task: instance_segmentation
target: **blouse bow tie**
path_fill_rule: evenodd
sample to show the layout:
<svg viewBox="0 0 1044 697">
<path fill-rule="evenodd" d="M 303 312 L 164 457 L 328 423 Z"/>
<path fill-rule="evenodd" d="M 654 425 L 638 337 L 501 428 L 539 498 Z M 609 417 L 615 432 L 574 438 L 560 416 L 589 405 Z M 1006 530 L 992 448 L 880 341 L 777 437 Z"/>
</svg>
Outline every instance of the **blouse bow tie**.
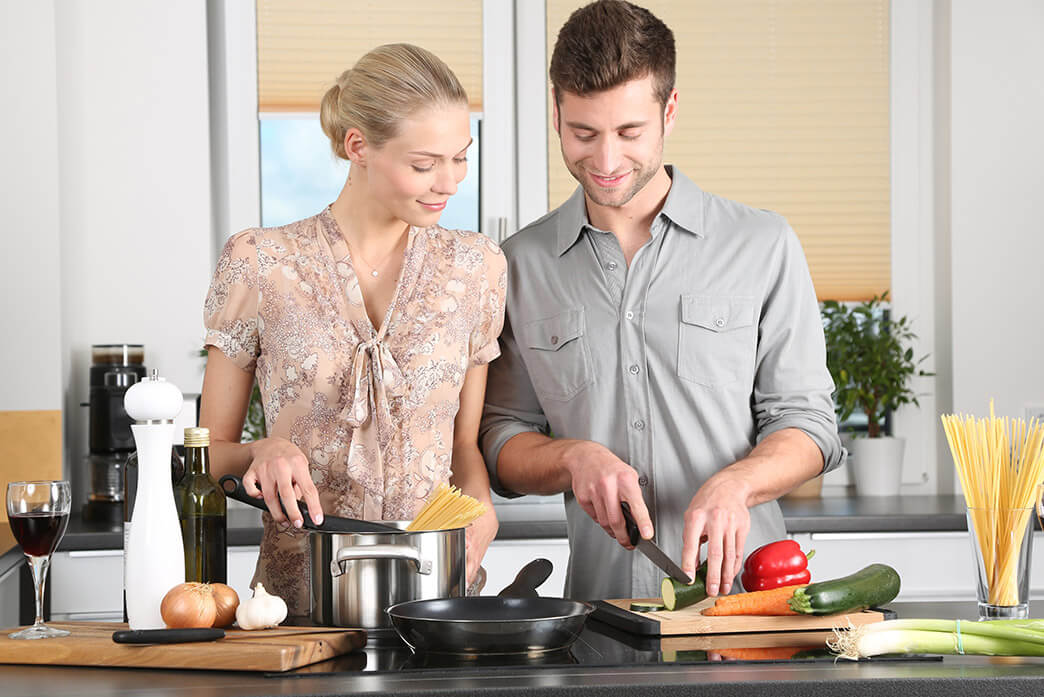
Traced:
<svg viewBox="0 0 1044 697">
<path fill-rule="evenodd" d="M 354 428 L 360 428 L 368 422 L 379 406 L 381 415 L 390 422 L 390 411 L 389 398 L 405 396 L 406 392 L 406 383 L 403 375 L 387 347 L 378 337 L 372 337 L 370 340 L 358 343 L 353 357 L 351 390 L 352 398 L 342 412 L 342 417 Z"/>
</svg>

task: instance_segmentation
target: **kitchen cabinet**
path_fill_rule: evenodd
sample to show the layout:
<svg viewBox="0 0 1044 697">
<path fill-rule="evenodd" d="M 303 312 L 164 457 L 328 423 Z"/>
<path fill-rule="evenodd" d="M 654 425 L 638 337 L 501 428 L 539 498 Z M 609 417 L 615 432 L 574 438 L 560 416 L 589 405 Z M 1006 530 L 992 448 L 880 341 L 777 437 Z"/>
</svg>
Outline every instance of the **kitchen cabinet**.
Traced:
<svg viewBox="0 0 1044 697">
<path fill-rule="evenodd" d="M 945 532 L 808 533 L 791 535 L 806 552 L 812 548 L 817 551 L 809 563 L 813 581 L 848 575 L 874 562 L 889 564 L 898 571 L 901 579 L 901 589 L 897 601 L 966 601 L 976 599 L 976 569 L 969 533 L 965 531 Z M 1030 579 L 1030 599 L 1044 599 L 1044 533 L 1035 532 Z"/>
<path fill-rule="evenodd" d="M 51 620 L 56 621 L 123 621 L 123 549 L 56 552 L 52 556 L 51 569 L 48 581 L 51 597 Z M 251 596 L 250 586 L 259 550 L 257 546 L 229 547 L 228 554 L 228 582 L 243 599 Z"/>
<path fill-rule="evenodd" d="M 0 572 L 0 627 L 14 627 L 19 625 L 20 591 L 20 571 L 24 564 L 24 557 L 19 553 L 15 559 Z"/>
<path fill-rule="evenodd" d="M 569 555 L 568 539 L 563 538 L 551 538 L 547 539 L 524 539 L 496 540 L 492 543 L 483 560 L 483 566 L 488 574 L 482 595 L 495 595 L 511 583 L 524 565 L 538 558 L 546 558 L 552 562 L 553 572 L 546 582 L 538 588 L 538 593 L 544 597 L 562 597 L 564 590 L 565 578 Z"/>
</svg>

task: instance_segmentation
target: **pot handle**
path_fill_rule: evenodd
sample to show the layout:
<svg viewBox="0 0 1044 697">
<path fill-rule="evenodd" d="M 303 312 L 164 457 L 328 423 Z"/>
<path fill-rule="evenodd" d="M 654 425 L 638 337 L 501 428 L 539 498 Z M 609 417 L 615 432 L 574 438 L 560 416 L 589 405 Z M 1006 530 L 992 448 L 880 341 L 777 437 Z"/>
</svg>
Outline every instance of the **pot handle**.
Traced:
<svg viewBox="0 0 1044 697">
<path fill-rule="evenodd" d="M 418 573 L 428 575 L 432 573 L 432 560 L 422 558 L 419 550 L 411 547 L 396 545 L 368 545 L 355 547 L 343 547 L 338 550 L 335 557 L 330 563 L 330 571 L 332 576 L 337 577 L 344 573 L 343 563 L 349 561 L 367 559 L 399 559 L 413 562 Z"/>
</svg>

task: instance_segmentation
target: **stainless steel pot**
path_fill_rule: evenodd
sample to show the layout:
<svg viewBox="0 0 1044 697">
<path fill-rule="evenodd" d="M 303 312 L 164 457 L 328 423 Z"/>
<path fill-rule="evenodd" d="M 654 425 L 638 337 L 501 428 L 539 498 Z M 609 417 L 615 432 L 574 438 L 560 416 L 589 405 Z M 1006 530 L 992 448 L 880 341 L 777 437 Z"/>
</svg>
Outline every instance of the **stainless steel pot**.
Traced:
<svg viewBox="0 0 1044 697">
<path fill-rule="evenodd" d="M 465 528 L 419 532 L 405 532 L 408 522 L 381 521 L 404 532 L 338 534 L 310 534 L 312 621 L 320 625 L 364 628 L 371 631 L 391 629 L 392 625 L 385 610 L 392 605 L 413 600 L 464 597 L 466 589 Z"/>
</svg>

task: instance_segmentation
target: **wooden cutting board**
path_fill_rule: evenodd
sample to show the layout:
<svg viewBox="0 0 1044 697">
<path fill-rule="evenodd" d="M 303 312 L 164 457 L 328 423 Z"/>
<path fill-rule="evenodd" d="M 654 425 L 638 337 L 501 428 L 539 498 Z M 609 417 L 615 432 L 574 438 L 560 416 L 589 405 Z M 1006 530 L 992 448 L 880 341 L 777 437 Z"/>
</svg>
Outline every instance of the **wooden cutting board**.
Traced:
<svg viewBox="0 0 1044 697">
<path fill-rule="evenodd" d="M 714 604 L 714 598 L 708 598 L 692 606 L 674 611 L 658 611 L 643 613 L 629 611 L 631 602 L 661 603 L 661 598 L 645 599 L 614 599 L 595 602 L 594 618 L 610 625 L 634 634 L 663 636 L 678 635 L 729 634 L 799 631 L 831 629 L 837 627 L 857 626 L 887 619 L 884 610 L 870 610 L 854 613 L 819 616 L 805 615 L 783 616 L 703 616 L 700 611 Z"/>
<path fill-rule="evenodd" d="M 47 623 L 71 632 L 70 636 L 41 640 L 7 640 L 6 636 L 18 629 L 0 630 L 0 663 L 215 670 L 282 672 L 348 653 L 365 646 L 367 633 L 361 629 L 303 627 L 288 627 L 251 631 L 227 629 L 225 638 L 216 641 L 169 644 L 137 645 L 118 644 L 112 641 L 112 632 L 127 628 L 127 624 L 98 622 Z"/>
</svg>

